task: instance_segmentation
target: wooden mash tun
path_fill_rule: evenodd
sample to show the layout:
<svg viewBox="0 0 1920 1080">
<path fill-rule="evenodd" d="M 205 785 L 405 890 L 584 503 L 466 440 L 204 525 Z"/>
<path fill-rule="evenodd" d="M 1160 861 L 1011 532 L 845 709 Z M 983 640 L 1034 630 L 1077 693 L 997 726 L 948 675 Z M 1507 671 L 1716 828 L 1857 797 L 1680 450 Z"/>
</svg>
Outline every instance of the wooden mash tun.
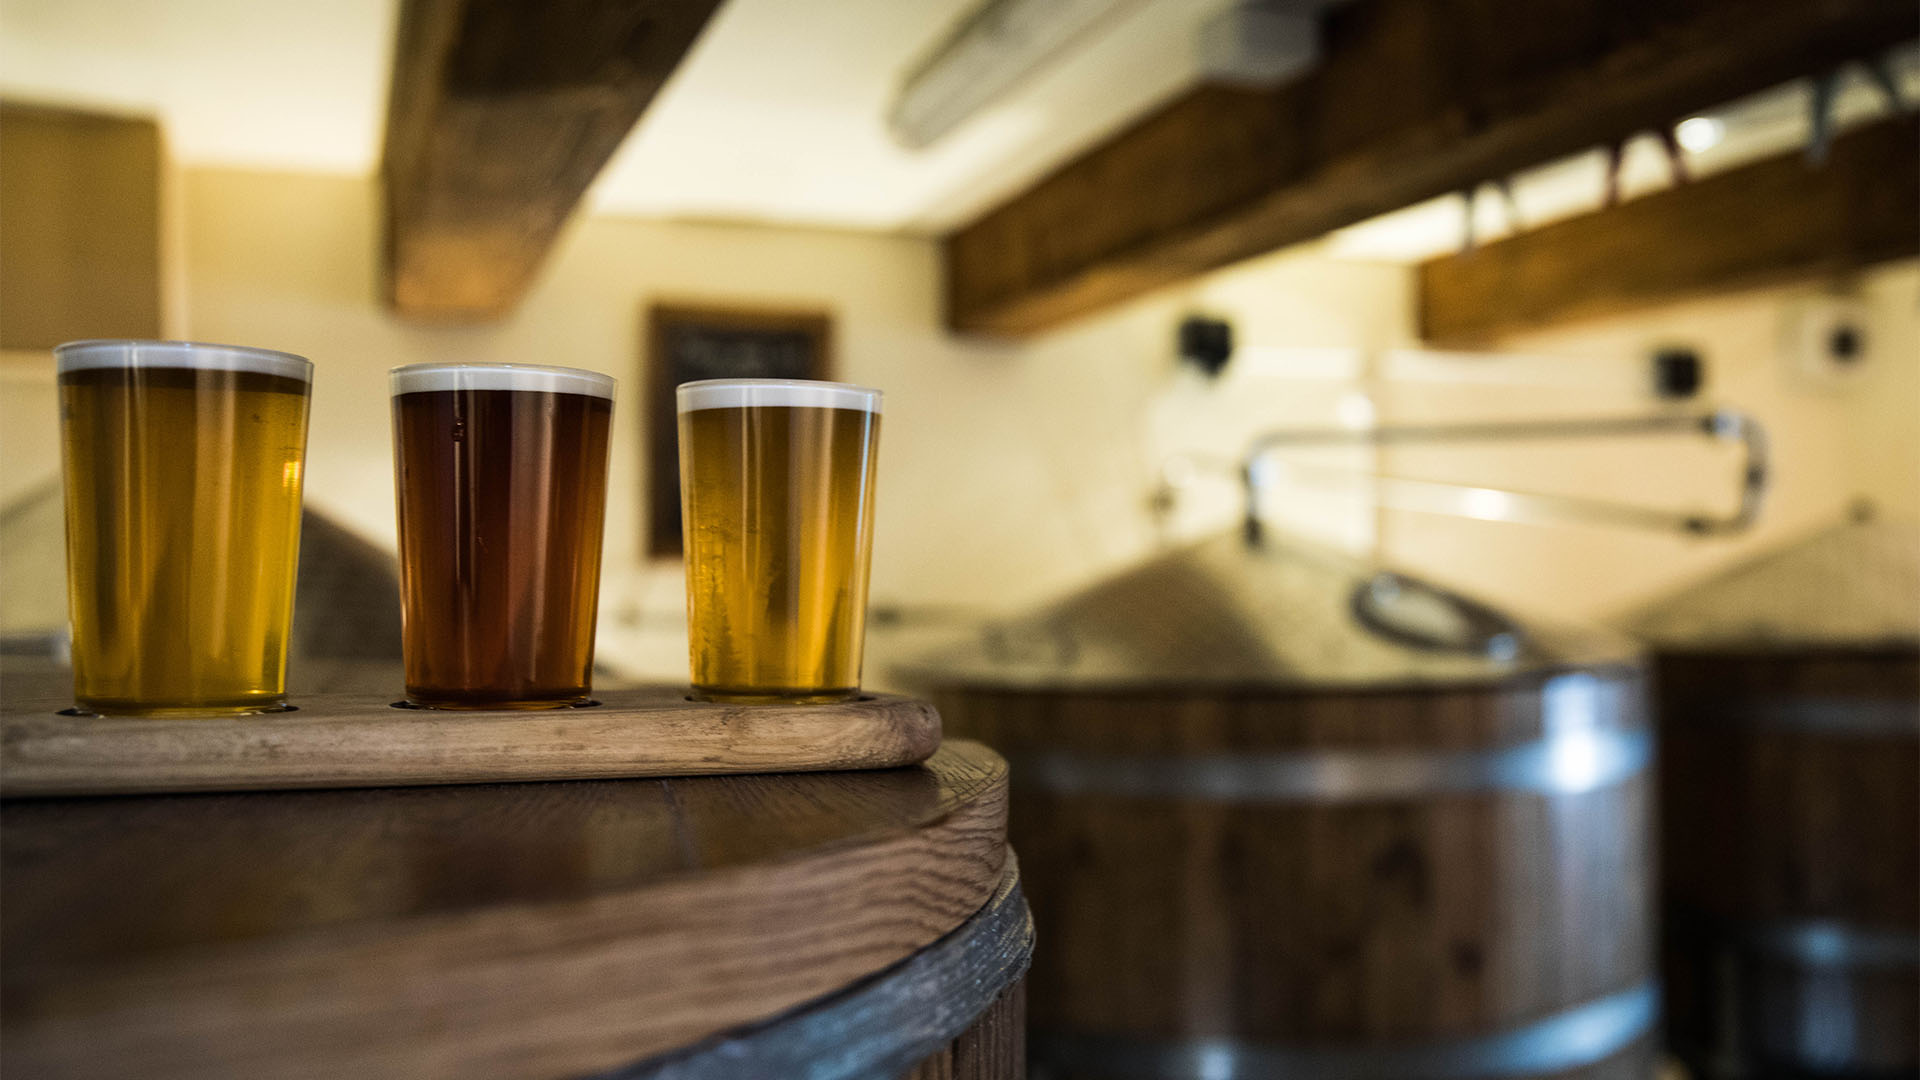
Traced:
<svg viewBox="0 0 1920 1080">
<path fill-rule="evenodd" d="M 1912 525 L 1862 519 L 1823 529 L 1648 606 L 1626 624 L 1653 652 L 1661 732 L 1662 882 L 1669 1042 L 1699 1075 L 1911 1075 L 1920 1064 L 1920 558 Z"/>
<path fill-rule="evenodd" d="M 1014 784 L 1011 824 L 1043 945 L 1032 969 L 1029 1042 L 1035 1063 L 1062 1077 L 1353 1076 L 1648 1076 L 1661 1014 L 1656 963 L 1655 740 L 1645 668 L 1629 640 L 1604 630 L 1529 624 L 1434 586 L 1258 527 L 1163 555 L 904 673 L 934 696 L 949 731 L 988 742 L 1009 757 Z M 1750 419 L 1726 412 L 1591 422 L 1383 427 L 1369 431 L 1281 432 L 1256 440 L 1244 465 L 1250 507 L 1262 457 L 1284 447 L 1328 444 L 1498 441 L 1697 432 L 1745 450 L 1735 510 L 1682 515 L 1590 500 L 1506 492 L 1515 517 L 1579 518 L 1708 534 L 1739 530 L 1754 518 L 1765 482 L 1764 439 Z M 1431 484 L 1414 492 L 1428 507 L 1451 494 Z"/>
</svg>

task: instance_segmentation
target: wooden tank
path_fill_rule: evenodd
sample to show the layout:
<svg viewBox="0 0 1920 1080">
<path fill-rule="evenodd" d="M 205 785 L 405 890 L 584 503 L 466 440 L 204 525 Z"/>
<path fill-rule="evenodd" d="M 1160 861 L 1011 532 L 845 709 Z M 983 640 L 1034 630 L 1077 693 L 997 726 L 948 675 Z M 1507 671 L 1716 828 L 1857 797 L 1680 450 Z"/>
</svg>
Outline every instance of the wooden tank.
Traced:
<svg viewBox="0 0 1920 1080">
<path fill-rule="evenodd" d="M 138 1077 L 144 1080 L 580 1080 L 1022 1080 L 1022 976 L 1034 941 L 1014 856 L 1004 843 L 1006 763 L 984 747 L 950 740 L 922 765 L 810 774 L 8 799 L 0 845 L 0 1073 L 9 1078 Z"/>
<path fill-rule="evenodd" d="M 1654 647 L 1662 757 L 1664 949 L 1672 1046 L 1699 1077 L 1913 1076 L 1920 1071 L 1920 526 L 1855 522 L 1819 533 L 1663 600 L 1629 621 Z"/>
<path fill-rule="evenodd" d="M 1013 782 L 1012 837 L 1022 856 L 1039 942 L 1031 980 L 1029 1045 L 1037 1075 L 1060 1077 L 1648 1077 L 1660 1002 L 1654 977 L 1651 742 L 1639 663 L 1623 640 L 1601 632 L 1529 626 L 1425 584 L 1291 541 L 1226 536 L 1169 554 L 900 674 L 935 696 L 951 734 L 984 740 L 1010 758 Z"/>
</svg>

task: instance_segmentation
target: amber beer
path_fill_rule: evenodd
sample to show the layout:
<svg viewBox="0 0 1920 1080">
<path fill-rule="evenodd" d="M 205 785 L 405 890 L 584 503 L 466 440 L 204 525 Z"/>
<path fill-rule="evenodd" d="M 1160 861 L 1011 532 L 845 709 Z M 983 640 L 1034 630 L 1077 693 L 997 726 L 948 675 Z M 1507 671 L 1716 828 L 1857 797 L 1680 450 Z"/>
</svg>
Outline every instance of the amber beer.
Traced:
<svg viewBox="0 0 1920 1080">
<path fill-rule="evenodd" d="M 692 382 L 678 387 L 679 441 L 692 683 L 697 698 L 747 703 L 840 700 L 858 693 L 864 638 L 881 393 L 865 388 L 834 383 L 745 379 Z"/>
<path fill-rule="evenodd" d="M 294 592 L 312 364 L 299 356 L 259 349 L 180 342 L 81 341 L 55 348 L 61 420 L 70 609 L 76 702 L 82 710 L 104 714 L 153 716 L 268 711 L 284 707 L 287 646 Z"/>
<path fill-rule="evenodd" d="M 424 364 L 396 368 L 392 376 L 406 690 L 409 703 L 434 708 L 549 708 L 586 702 L 591 686 L 614 379 L 595 372 L 522 364 Z"/>
</svg>

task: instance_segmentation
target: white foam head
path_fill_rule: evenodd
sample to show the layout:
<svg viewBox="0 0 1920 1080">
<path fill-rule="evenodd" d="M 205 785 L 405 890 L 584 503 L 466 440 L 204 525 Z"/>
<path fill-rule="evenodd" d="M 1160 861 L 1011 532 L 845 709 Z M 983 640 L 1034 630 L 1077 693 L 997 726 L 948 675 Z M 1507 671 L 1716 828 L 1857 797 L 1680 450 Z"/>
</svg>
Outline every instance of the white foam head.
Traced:
<svg viewBox="0 0 1920 1080">
<path fill-rule="evenodd" d="M 253 372 L 284 377 L 307 383 L 312 381 L 312 363 L 305 358 L 289 353 L 250 347 L 182 341 L 115 340 L 74 341 L 55 346 L 56 370 L 60 374 L 91 369 L 116 368 L 186 368 L 217 371 Z"/>
<path fill-rule="evenodd" d="M 389 373 L 392 395 L 423 392 L 477 390 L 502 390 L 576 394 L 613 400 L 617 382 L 612 376 L 585 370 L 552 366 L 512 363 L 427 363 L 397 367 Z"/>
<path fill-rule="evenodd" d="M 789 407 L 840 408 L 876 413 L 881 413 L 882 392 L 878 390 L 850 384 L 817 381 L 770 379 L 718 379 L 691 382 L 679 385 L 676 392 L 678 411 L 685 412 L 714 408 Z"/>
</svg>

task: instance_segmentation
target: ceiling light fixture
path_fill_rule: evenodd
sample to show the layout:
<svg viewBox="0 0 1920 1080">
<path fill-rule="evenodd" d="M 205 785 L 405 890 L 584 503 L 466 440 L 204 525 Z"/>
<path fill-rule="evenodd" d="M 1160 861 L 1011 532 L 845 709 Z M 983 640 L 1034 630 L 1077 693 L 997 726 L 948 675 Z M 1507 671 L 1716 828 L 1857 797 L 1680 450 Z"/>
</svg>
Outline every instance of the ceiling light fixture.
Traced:
<svg viewBox="0 0 1920 1080">
<path fill-rule="evenodd" d="M 1675 136 L 1680 145 L 1689 152 L 1698 153 L 1708 150 L 1719 144 L 1724 136 L 1724 126 L 1721 121 L 1710 117 L 1698 116 L 1682 120 L 1675 129 Z"/>
<path fill-rule="evenodd" d="M 925 148 L 1022 81 L 1053 56 L 1107 18 L 1137 4 L 1140 0 L 990 0 L 965 17 L 929 55 L 911 69 L 888 111 L 888 128 L 899 143 L 911 149 Z"/>
<path fill-rule="evenodd" d="M 1205 20 L 1199 28 L 1198 55 L 1203 80 L 1255 87 L 1275 86 L 1318 62 L 1320 54 L 1319 13 L 1336 0 L 1242 0 Z"/>
<path fill-rule="evenodd" d="M 895 141 L 910 149 L 926 148 L 1017 85 L 1100 24 L 1139 5 L 1142 0 L 988 0 L 960 21 L 936 48 L 910 70 L 888 110 L 887 123 Z M 1205 17 L 1196 27 L 1193 61 L 1197 80 L 1249 86 L 1274 86 L 1318 62 L 1320 12 L 1347 0 L 1238 0 Z"/>
</svg>

